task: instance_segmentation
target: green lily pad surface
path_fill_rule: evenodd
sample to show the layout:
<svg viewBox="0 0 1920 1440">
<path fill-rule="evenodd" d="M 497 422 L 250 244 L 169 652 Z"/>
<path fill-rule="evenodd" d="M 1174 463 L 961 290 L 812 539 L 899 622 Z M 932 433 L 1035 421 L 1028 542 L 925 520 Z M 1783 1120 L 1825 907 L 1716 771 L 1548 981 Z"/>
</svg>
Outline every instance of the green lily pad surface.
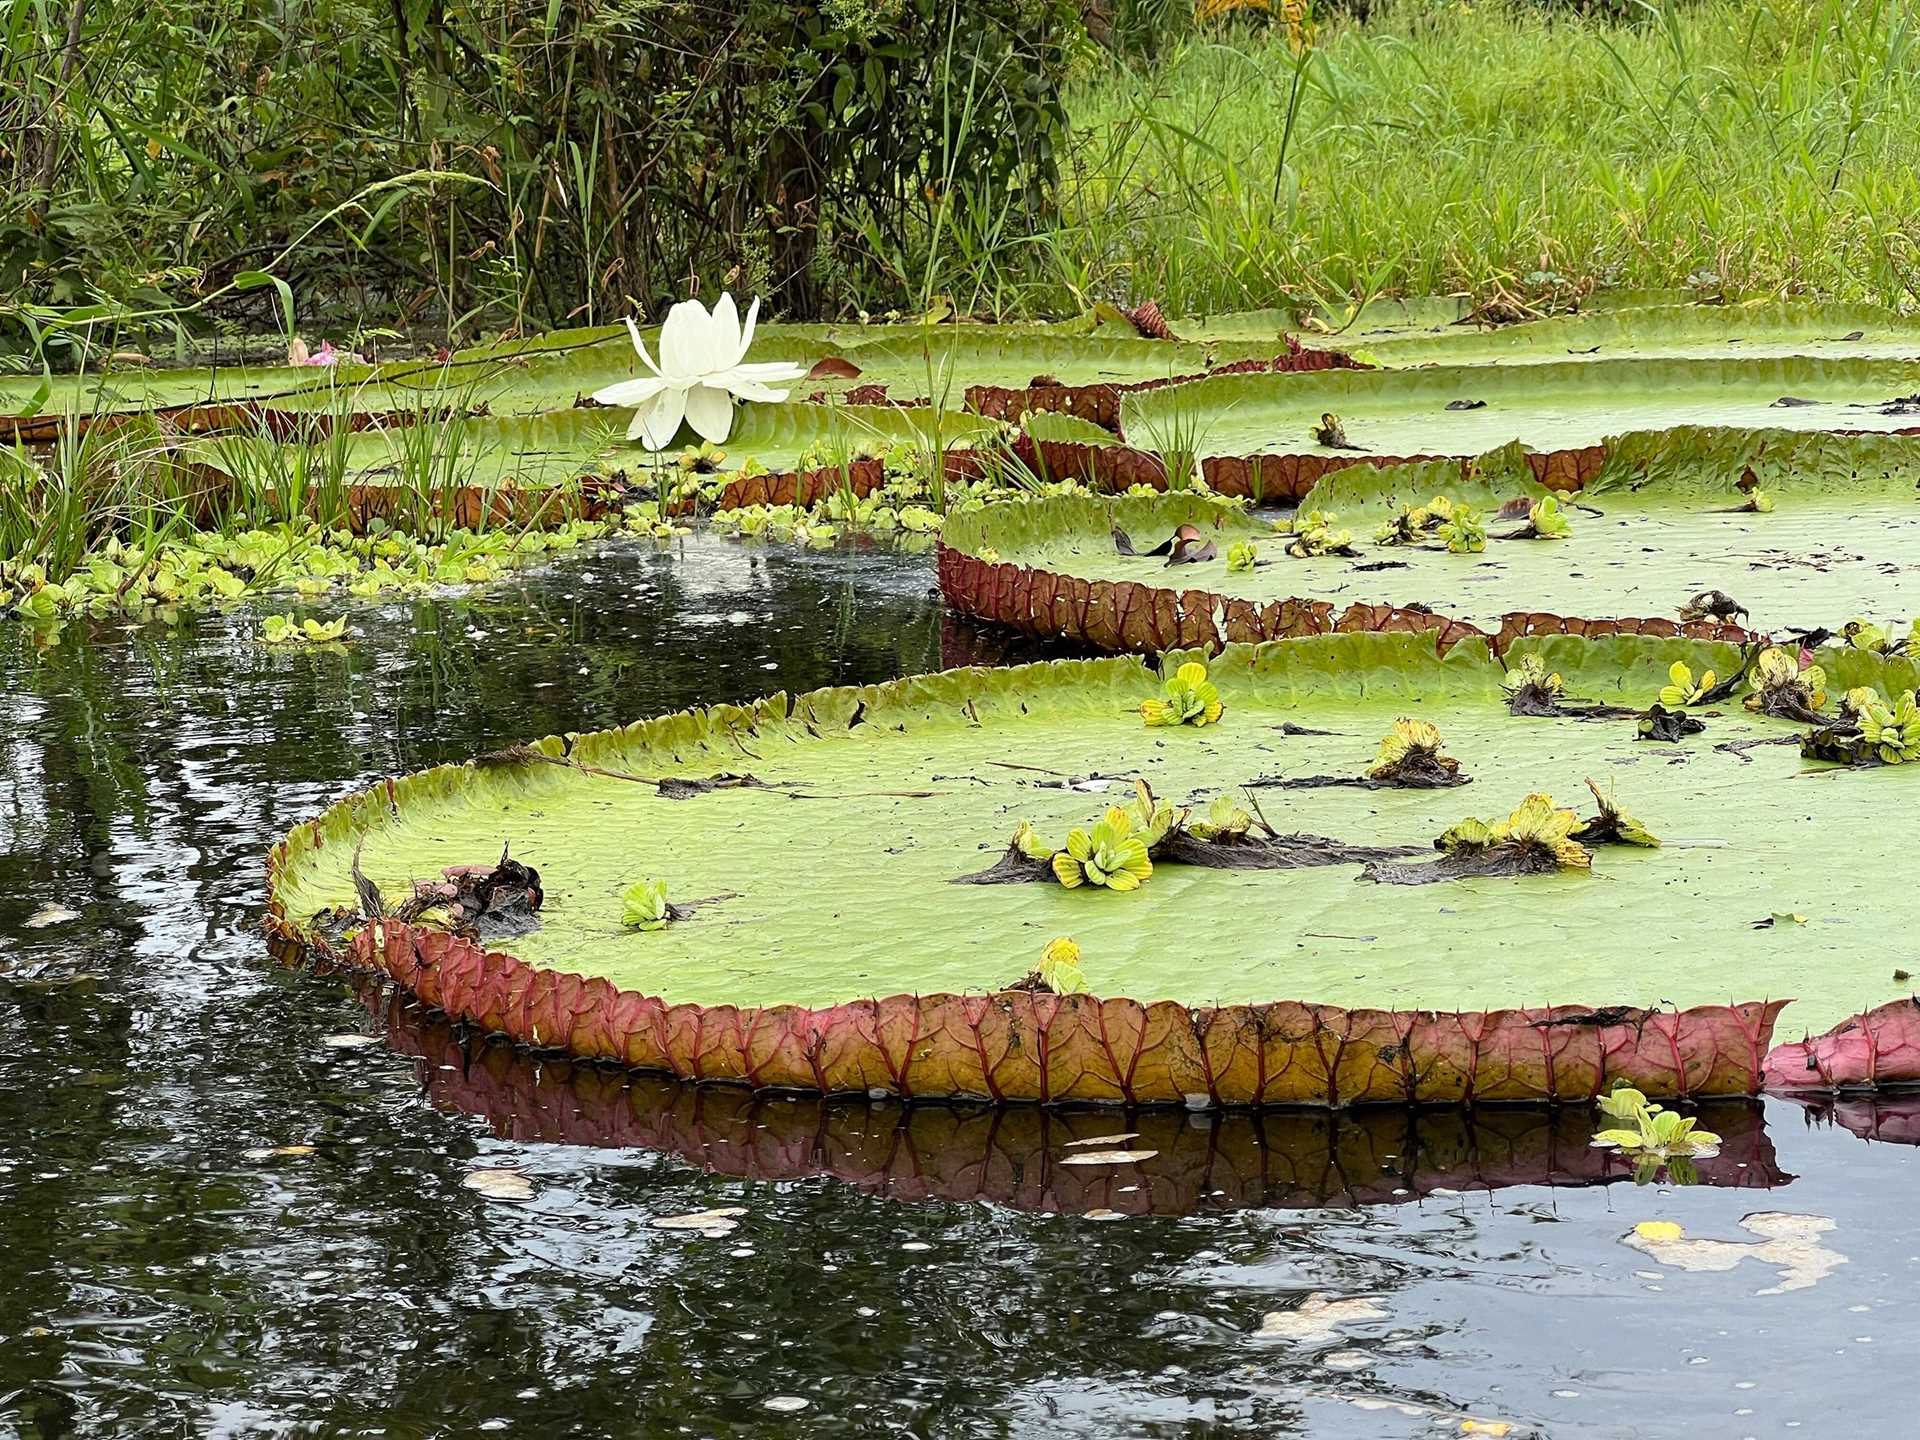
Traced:
<svg viewBox="0 0 1920 1440">
<path fill-rule="evenodd" d="M 1281 454 L 1474 455 L 1517 441 L 1542 452 L 1592 445 L 1621 432 L 1701 425 L 1816 431 L 1895 431 L 1920 424 L 1920 405 L 1896 403 L 1920 390 L 1920 362 L 1792 359 L 1734 360 L 1647 360 L 1624 359 L 1517 366 L 1447 365 L 1408 371 L 1330 371 L 1296 375 L 1227 375 L 1125 396 L 1121 411 L 1123 434 L 1136 446 L 1160 450 L 1175 442 L 1204 454 Z M 1312 432 L 1328 411 L 1340 417 L 1352 453 L 1321 445 Z"/>
<path fill-rule="evenodd" d="M 1196 494 L 1099 498 L 1066 496 L 1010 501 L 950 517 L 943 539 L 949 548 L 1059 575 L 1267 602 L 1293 598 L 1328 602 L 1340 610 L 1353 603 L 1421 606 L 1490 631 L 1510 612 L 1543 612 L 1582 618 L 1681 618 L 1681 608 L 1699 593 L 1715 589 L 1736 598 L 1755 629 L 1837 627 L 1854 616 L 1900 621 L 1920 611 L 1920 503 L 1913 486 L 1920 469 L 1920 440 L 1816 437 L 1817 443 L 1787 447 L 1789 458 L 1760 466 L 1774 510 L 1755 514 L 1730 479 L 1719 479 L 1719 492 L 1661 476 L 1636 482 L 1623 462 L 1618 480 L 1560 500 L 1572 520 L 1572 536 L 1561 540 L 1490 539 L 1482 553 L 1451 554 L 1438 545 L 1378 545 L 1374 532 L 1401 505 L 1421 505 L 1437 494 L 1482 509 L 1494 537 L 1523 530 L 1526 518 L 1492 519 L 1502 498 L 1545 496 L 1520 464 L 1490 465 L 1478 480 L 1462 484 L 1457 465 L 1349 469 L 1322 482 L 1309 500 L 1352 532 L 1355 555 L 1288 556 L 1289 522 Z M 1140 552 L 1162 543 L 1183 524 L 1196 525 L 1217 553 L 1193 564 L 1119 553 L 1111 531 L 1121 528 Z M 1820 459 L 1849 451 L 1873 465 L 1846 482 L 1822 485 Z M 1260 563 L 1252 571 L 1229 569 L 1230 547 L 1248 541 L 1256 545 Z"/>
<path fill-rule="evenodd" d="M 1492 329 L 1457 324 L 1392 335 L 1356 347 L 1377 364 L 1396 367 L 1437 364 L 1507 364 L 1626 359 L 1736 359 L 1802 357 L 1841 360 L 1920 358 L 1920 320 L 1873 307 L 1771 302 L 1741 305 L 1676 305 L 1629 308 L 1560 316 Z"/>
<path fill-rule="evenodd" d="M 1570 1002 L 1664 1007 L 1797 996 L 1781 1030 L 1820 1029 L 1891 996 L 1890 962 L 1920 913 L 1899 869 L 1920 766 L 1843 771 L 1803 761 L 1796 746 L 1715 747 L 1794 734 L 1792 724 L 1748 715 L 1737 698 L 1703 712 L 1707 732 L 1675 746 L 1638 741 L 1634 720 L 1516 719 L 1502 703 L 1502 669 L 1475 640 L 1437 656 L 1430 636 L 1342 635 L 1230 650 L 1211 666 L 1226 710 L 1216 726 L 1147 729 L 1137 709 L 1161 681 L 1135 659 L 1061 662 L 1001 671 L 968 671 L 665 718 L 573 741 L 565 765 L 536 762 L 438 769 L 368 793 L 294 833 L 276 868 L 275 905 L 296 926 L 356 901 L 352 860 L 391 898 L 451 866 L 493 863 L 504 845 L 541 872 L 546 898 L 538 930 L 497 943 L 533 966 L 597 977 L 674 1003 L 817 1006 L 900 993 L 992 992 L 1021 979 L 1056 935 L 1075 937 L 1094 994 L 1202 1004 L 1298 999 L 1357 1007 L 1477 1009 Z M 1136 775 L 1176 804 L 1201 803 L 1261 779 L 1360 774 L 1399 715 L 1432 721 L 1472 783 L 1444 790 L 1254 789 L 1273 827 L 1368 845 L 1426 845 L 1462 816 L 1504 817 L 1531 791 L 1590 815 L 1590 777 L 1666 841 L 1658 850 L 1602 846 L 1590 870 L 1407 887 L 1364 883 L 1357 865 L 1246 873 L 1163 864 L 1132 894 L 1051 884 L 955 885 L 999 858 L 1023 820 L 1057 845 L 1129 795 Z M 1727 672 L 1738 652 L 1700 642 L 1554 638 L 1515 647 L 1540 653 L 1575 695 L 1641 707 L 1653 700 L 1673 660 Z M 694 913 L 652 932 L 623 925 L 622 891 L 652 877 Z M 1910 688 L 1917 676 L 1909 663 L 1839 653 L 1828 658 L 1830 684 Z M 652 781 L 750 773 L 765 785 L 669 798 Z M 1806 924 L 1754 925 L 1785 911 L 1805 915 Z"/>
</svg>

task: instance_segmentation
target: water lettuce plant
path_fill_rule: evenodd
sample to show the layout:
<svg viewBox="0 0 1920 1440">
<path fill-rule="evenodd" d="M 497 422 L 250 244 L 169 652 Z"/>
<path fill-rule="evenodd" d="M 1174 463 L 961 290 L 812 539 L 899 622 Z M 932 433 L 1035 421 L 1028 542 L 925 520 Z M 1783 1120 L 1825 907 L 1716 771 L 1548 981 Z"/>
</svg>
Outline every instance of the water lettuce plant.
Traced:
<svg viewBox="0 0 1920 1440">
<path fill-rule="evenodd" d="M 1101 820 L 1088 829 L 1075 828 L 1069 833 L 1065 849 L 1052 855 L 1051 866 L 1060 884 L 1070 890 L 1087 884 L 1117 892 L 1134 891 L 1153 873 L 1145 841 L 1135 833 L 1126 809 L 1110 806 Z"/>
<path fill-rule="evenodd" d="M 338 643 L 348 631 L 345 617 L 324 623 L 310 617 L 298 622 L 292 614 L 271 614 L 263 620 L 259 638 L 261 643 L 272 646 L 299 645 L 325 645 Z"/>
<path fill-rule="evenodd" d="M 1251 573 L 1260 563 L 1257 545 L 1251 542 L 1241 542 L 1230 545 L 1227 555 L 1226 567 L 1229 573 Z"/>
<path fill-rule="evenodd" d="M 1557 496 L 1547 494 L 1530 503 L 1526 510 L 1526 524 L 1521 528 L 1498 537 L 1502 539 L 1568 539 L 1572 532 L 1571 522 Z"/>
<path fill-rule="evenodd" d="M 1353 548 L 1351 530 L 1332 528 L 1337 515 L 1313 508 L 1295 519 L 1292 525 L 1292 538 L 1286 548 L 1286 553 L 1295 558 L 1312 558 L 1331 555 L 1351 556 L 1357 553 Z"/>
<path fill-rule="evenodd" d="M 1449 527 L 1455 519 L 1455 505 L 1445 495 L 1436 495 L 1423 505 L 1403 508 L 1375 532 L 1375 543 L 1385 546 L 1421 544 Z"/>
<path fill-rule="evenodd" d="M 1885 764 L 1901 764 L 1920 758 L 1920 706 L 1916 706 L 1915 692 L 1910 690 L 1902 693 L 1892 706 L 1878 703 L 1868 705 L 1860 718 L 1861 738 Z"/>
<path fill-rule="evenodd" d="M 1224 709 L 1216 686 L 1207 677 L 1207 667 L 1203 662 L 1189 661 L 1180 665 L 1173 676 L 1166 678 L 1163 697 L 1141 701 L 1140 712 L 1146 725 L 1150 727 L 1185 725 L 1202 726 L 1215 723 L 1220 719 Z"/>
<path fill-rule="evenodd" d="M 657 879 L 647 879 L 635 883 L 622 892 L 622 924 L 629 928 L 644 931 L 662 930 L 676 918 L 667 899 L 666 881 Z"/>
<path fill-rule="evenodd" d="M 1692 1162 L 1718 1154 L 1721 1136 L 1697 1127 L 1697 1121 L 1649 1100 L 1643 1092 L 1624 1083 L 1595 1101 L 1605 1118 L 1624 1123 L 1597 1131 L 1590 1142 L 1594 1147 L 1618 1150 L 1635 1162 L 1635 1183 L 1651 1183 L 1664 1170 L 1672 1183 L 1693 1183 Z"/>
<path fill-rule="evenodd" d="M 1448 521 L 1438 529 L 1437 534 L 1449 553 L 1460 554 L 1484 552 L 1488 537 L 1485 522 L 1479 511 L 1467 506 L 1458 506 Z"/>
<path fill-rule="evenodd" d="M 1668 669 L 1668 683 L 1659 691 L 1659 703 L 1670 709 L 1679 709 L 1700 703 L 1715 686 L 1717 677 L 1712 670 L 1704 670 L 1697 681 L 1690 667 L 1684 661 L 1674 661 Z"/>
</svg>

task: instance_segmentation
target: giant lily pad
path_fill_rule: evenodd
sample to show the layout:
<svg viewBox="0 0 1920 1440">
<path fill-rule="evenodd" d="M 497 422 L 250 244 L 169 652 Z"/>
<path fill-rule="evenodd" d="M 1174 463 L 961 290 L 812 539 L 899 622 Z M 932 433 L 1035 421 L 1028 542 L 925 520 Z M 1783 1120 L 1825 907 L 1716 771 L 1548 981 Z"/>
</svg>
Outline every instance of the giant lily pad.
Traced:
<svg viewBox="0 0 1920 1440">
<path fill-rule="evenodd" d="M 1816 359 L 1684 360 L 1599 359 L 1522 366 L 1444 365 L 1412 370 L 1336 370 L 1306 375 L 1229 375 L 1128 395 L 1121 407 L 1122 432 L 1133 445 L 1157 450 L 1177 435 L 1204 455 L 1398 456 L 1474 455 L 1517 441 L 1539 451 L 1561 451 L 1599 443 L 1611 434 L 1694 425 L 1761 427 L 1809 431 L 1896 431 L 1920 425 L 1920 405 L 1899 402 L 1920 390 L 1920 362 Z M 1314 436 L 1326 414 L 1339 416 L 1348 449 L 1323 444 Z"/>
<path fill-rule="evenodd" d="M 529 1043 L 705 1079 L 932 1096 L 1255 1103 L 1586 1097 L 1622 1075 L 1650 1093 L 1747 1093 L 1760 1084 L 1778 1008 L 1795 996 L 1794 1023 L 1824 1030 L 1889 995 L 1885 957 L 1915 921 L 1896 858 L 1907 770 L 1834 771 L 1781 744 L 1727 752 L 1704 743 L 1792 736 L 1792 726 L 1729 706 L 1706 737 L 1679 749 L 1638 742 L 1632 721 L 1517 720 L 1502 703 L 1502 667 L 1477 640 L 1437 653 L 1430 635 L 1345 635 L 1227 651 L 1212 667 L 1225 714 L 1212 726 L 1143 727 L 1139 705 L 1162 694 L 1161 677 L 1132 658 L 961 672 L 662 718 L 377 786 L 293 831 L 271 861 L 272 907 L 281 933 L 384 973 L 447 1012 Z M 1263 776 L 1358 770 L 1398 715 L 1434 722 L 1474 780 L 1462 790 L 1267 790 L 1263 810 L 1277 827 L 1369 846 L 1427 845 L 1467 811 L 1501 815 L 1536 790 L 1573 802 L 1590 776 L 1613 782 L 1664 848 L 1607 847 L 1587 870 L 1404 887 L 1356 884 L 1357 865 L 1251 871 L 1162 863 L 1139 889 L 951 883 L 995 859 L 1020 820 L 1058 837 L 1127 797 L 1135 776 L 1177 805 L 1230 793 Z M 361 918 L 369 886 L 392 898 L 452 867 L 490 863 L 507 843 L 544 878 L 541 926 L 494 949 L 415 921 Z M 1731 645 L 1557 637 L 1510 648 L 1540 654 L 1575 694 L 1638 708 L 1655 699 L 1673 661 L 1726 673 L 1739 665 Z M 1013 991 L 1052 936 L 1076 937 L 1090 996 Z M 624 924 L 622 894 L 652 876 L 699 910 L 654 930 Z M 1830 657 L 1830 684 L 1906 689 L 1919 679 L 1910 663 L 1849 653 Z M 1896 1030 L 1885 1027 L 1878 1079 L 1920 1073 Z M 1790 933 L 1751 922 L 1787 907 L 1817 918 Z M 758 783 L 661 787 L 745 771 Z M 1892 844 L 1863 853 L 1856 837 L 1892 826 Z"/>
<path fill-rule="evenodd" d="M 1457 326 L 1382 340 L 1362 348 L 1368 359 L 1387 366 L 1563 363 L 1570 360 L 1815 358 L 1848 360 L 1920 358 L 1920 321 L 1875 307 L 1769 302 L 1761 304 L 1658 306 L 1559 316 L 1492 330 Z"/>
<path fill-rule="evenodd" d="M 1545 498 L 1526 456 L 1513 447 L 1473 462 L 1348 468 L 1320 482 L 1310 501 L 1353 532 L 1357 553 L 1295 558 L 1286 552 L 1291 535 L 1264 516 L 1197 494 L 1105 498 L 1065 496 L 1012 500 L 950 517 L 943 536 L 942 584 L 951 605 L 984 618 L 1109 649 L 1151 650 L 1379 626 L 1390 612 L 1412 629 L 1441 624 L 1509 637 L 1575 621 L 1656 633 L 1713 635 L 1721 621 L 1764 630 L 1839 628 L 1853 616 L 1903 619 L 1920 611 L 1920 437 L 1675 432 L 1609 440 L 1604 467 L 1572 506 L 1572 537 L 1555 541 L 1490 541 L 1479 553 L 1450 553 L 1439 543 L 1380 545 L 1372 537 L 1404 507 L 1426 506 L 1436 496 L 1479 510 L 1496 536 L 1525 526 L 1492 518 L 1503 501 Z M 1185 525 L 1197 528 L 1197 544 L 1178 557 L 1118 552 L 1116 528 L 1143 550 Z M 1690 602 L 1711 591 L 1734 597 L 1740 612 L 1706 613 Z M 1235 546 L 1255 546 L 1257 567 L 1235 569 Z M 1756 488 L 1773 509 L 1747 510 Z"/>
</svg>

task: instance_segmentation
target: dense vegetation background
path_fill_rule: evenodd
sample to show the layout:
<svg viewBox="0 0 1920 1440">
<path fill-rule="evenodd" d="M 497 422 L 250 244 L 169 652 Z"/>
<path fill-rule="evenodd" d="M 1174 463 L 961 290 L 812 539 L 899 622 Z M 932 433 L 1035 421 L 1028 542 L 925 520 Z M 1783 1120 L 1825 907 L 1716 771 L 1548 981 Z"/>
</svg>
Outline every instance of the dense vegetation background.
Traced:
<svg viewBox="0 0 1920 1440">
<path fill-rule="evenodd" d="M 1920 294 L 1920 76 L 1911 8 L 1894 0 L 1710 0 L 1592 7 L 1398 0 L 1321 15 L 1158 0 L 196 0 L 0 0 L 0 350 L 25 356 L 60 312 L 96 316 L 117 343 L 183 347 L 209 330 L 271 332 L 287 324 L 286 281 L 301 327 L 351 340 L 382 328 L 456 338 L 649 313 L 692 289 L 765 293 L 784 319 L 950 306 L 986 316 L 1058 313 L 1097 299 L 1157 298 L 1175 312 L 1371 293 L 1681 286 L 1910 303 Z"/>
</svg>

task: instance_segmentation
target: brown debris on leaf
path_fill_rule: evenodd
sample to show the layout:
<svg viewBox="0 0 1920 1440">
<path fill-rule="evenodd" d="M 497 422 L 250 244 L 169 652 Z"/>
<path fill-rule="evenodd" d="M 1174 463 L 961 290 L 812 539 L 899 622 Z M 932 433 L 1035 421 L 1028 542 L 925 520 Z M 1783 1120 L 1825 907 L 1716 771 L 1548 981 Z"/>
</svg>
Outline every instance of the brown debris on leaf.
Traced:
<svg viewBox="0 0 1920 1440">
<path fill-rule="evenodd" d="M 1704 732 L 1706 724 L 1682 710 L 1670 710 L 1657 702 L 1639 718 L 1636 738 L 1664 743 L 1676 743 L 1685 737 Z"/>
<path fill-rule="evenodd" d="M 1684 622 L 1696 622 L 1710 619 L 1725 623 L 1732 623 L 1736 615 L 1744 619 L 1750 618 L 1747 609 L 1723 591 L 1711 589 L 1695 594 L 1679 608 L 1679 618 Z"/>
<path fill-rule="evenodd" d="M 1326 448 L 1355 451 L 1362 451 L 1366 448 L 1350 442 L 1346 434 L 1343 421 L 1337 414 L 1329 411 L 1323 413 L 1318 424 L 1312 427 L 1311 434 L 1316 443 Z"/>
<path fill-rule="evenodd" d="M 860 367 L 845 359 L 829 355 L 816 362 L 804 377 L 809 380 L 838 379 L 856 379 L 863 373 Z"/>
<path fill-rule="evenodd" d="M 750 773 L 721 772 L 709 777 L 697 778 L 665 777 L 654 782 L 660 797 L 670 799 L 687 799 L 723 790 L 751 789 L 774 790 L 786 787 L 767 784 Z"/>
<path fill-rule="evenodd" d="M 1201 563 L 1217 558 L 1217 547 L 1214 541 L 1204 539 L 1199 528 L 1191 524 L 1183 524 L 1165 540 L 1147 550 L 1139 550 L 1128 533 L 1116 524 L 1111 533 L 1117 555 L 1129 557 L 1166 556 L 1165 565 Z"/>
<path fill-rule="evenodd" d="M 416 882 L 414 895 L 395 910 L 395 918 L 412 923 L 434 908 L 447 910 L 447 930 L 485 940 L 528 933 L 540 927 L 537 913 L 545 900 L 538 870 L 510 857 L 510 846 L 503 846 L 501 860 L 495 865 L 463 865 L 446 867 L 440 880 Z"/>
</svg>

